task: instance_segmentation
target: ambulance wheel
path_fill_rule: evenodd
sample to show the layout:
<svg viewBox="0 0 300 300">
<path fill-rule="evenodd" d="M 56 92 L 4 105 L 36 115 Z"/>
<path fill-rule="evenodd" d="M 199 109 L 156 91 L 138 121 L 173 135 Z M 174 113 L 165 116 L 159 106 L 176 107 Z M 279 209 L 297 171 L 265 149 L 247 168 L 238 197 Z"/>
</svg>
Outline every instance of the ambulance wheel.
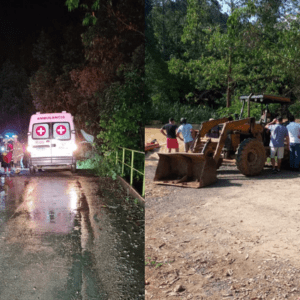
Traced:
<svg viewBox="0 0 300 300">
<path fill-rule="evenodd" d="M 29 168 L 30 174 L 34 174 L 35 172 L 35 170 L 33 166 L 30 166 Z"/>
<path fill-rule="evenodd" d="M 77 169 L 76 168 L 76 164 L 72 164 L 71 167 L 71 171 L 72 173 L 76 173 Z"/>
</svg>

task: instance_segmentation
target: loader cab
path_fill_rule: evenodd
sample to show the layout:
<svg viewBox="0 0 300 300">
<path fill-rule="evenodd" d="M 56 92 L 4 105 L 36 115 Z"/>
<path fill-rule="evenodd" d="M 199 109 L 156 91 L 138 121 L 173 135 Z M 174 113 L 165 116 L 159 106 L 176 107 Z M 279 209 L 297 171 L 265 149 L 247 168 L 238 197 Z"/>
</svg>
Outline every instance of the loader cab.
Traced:
<svg viewBox="0 0 300 300">
<path fill-rule="evenodd" d="M 280 104 L 280 115 L 283 116 L 285 111 L 288 118 L 289 114 L 287 107 L 292 104 L 291 100 L 290 98 L 278 96 L 261 94 L 262 95 L 255 95 L 251 94 L 248 96 L 245 95 L 240 97 L 240 99 L 242 102 L 242 108 L 240 114 L 240 119 L 243 114 L 246 103 L 247 105 L 247 116 L 250 117 L 251 115 L 251 103 L 257 103 L 261 105 L 261 110 L 262 112 L 261 117 L 257 123 L 263 127 L 263 132 L 262 137 L 264 146 L 268 146 L 270 141 L 270 133 L 266 128 L 265 130 L 265 125 L 272 121 L 277 115 L 271 113 L 269 109 L 269 104 Z M 285 122 L 284 125 L 288 125 L 288 122 Z"/>
<path fill-rule="evenodd" d="M 277 96 L 261 94 L 262 95 L 255 95 L 251 94 L 248 96 L 244 95 L 239 97 L 242 102 L 242 108 L 240 114 L 240 119 L 241 119 L 245 108 L 246 102 L 247 104 L 247 117 L 251 117 L 251 102 L 256 103 L 261 105 L 262 116 L 266 117 L 263 120 L 261 117 L 262 123 L 266 123 L 269 119 L 273 120 L 273 118 L 277 117 L 272 115 L 269 109 L 269 105 L 272 104 L 279 104 L 281 105 L 280 112 L 281 115 L 284 115 L 284 111 L 287 111 L 287 116 L 288 118 L 288 113 L 287 107 L 292 104 L 291 99 L 286 97 Z"/>
</svg>

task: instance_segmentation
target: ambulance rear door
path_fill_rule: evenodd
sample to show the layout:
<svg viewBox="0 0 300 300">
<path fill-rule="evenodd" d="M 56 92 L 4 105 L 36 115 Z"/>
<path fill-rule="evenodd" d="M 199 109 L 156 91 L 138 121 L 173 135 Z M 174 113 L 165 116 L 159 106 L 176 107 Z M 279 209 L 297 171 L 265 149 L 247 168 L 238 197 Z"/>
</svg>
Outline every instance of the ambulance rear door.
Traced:
<svg viewBox="0 0 300 300">
<path fill-rule="evenodd" d="M 32 127 L 32 142 L 31 157 L 35 158 L 36 157 L 51 157 L 51 123 L 34 123 Z"/>
<path fill-rule="evenodd" d="M 71 138 L 71 130 L 70 123 L 68 122 L 56 122 L 52 123 L 52 135 L 53 137 L 51 145 L 52 153 L 52 157 L 71 157 L 73 154 L 73 147 L 72 149 L 73 142 Z"/>
</svg>

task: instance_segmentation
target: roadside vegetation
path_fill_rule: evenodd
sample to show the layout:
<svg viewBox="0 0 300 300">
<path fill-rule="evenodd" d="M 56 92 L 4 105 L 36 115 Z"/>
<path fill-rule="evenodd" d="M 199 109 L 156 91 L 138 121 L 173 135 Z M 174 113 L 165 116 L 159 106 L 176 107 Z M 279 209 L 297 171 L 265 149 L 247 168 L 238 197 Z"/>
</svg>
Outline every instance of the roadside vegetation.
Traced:
<svg viewBox="0 0 300 300">
<path fill-rule="evenodd" d="M 75 128 L 79 131 L 81 129 L 95 137 L 94 149 L 96 149 L 95 156 L 84 162 L 78 162 L 78 168 L 90 168 L 96 175 L 116 177 L 119 173 L 119 168 L 113 161 L 112 157 L 120 147 L 143 151 L 144 147 L 144 132 L 145 116 L 144 112 L 150 104 L 150 100 L 145 91 L 145 49 L 144 18 L 143 13 L 144 9 L 143 0 L 135 1 L 131 0 L 112 2 L 107 0 L 95 1 L 87 1 L 67 0 L 65 6 L 69 9 L 69 13 L 77 16 L 68 25 L 45 28 L 33 38 L 26 40 L 22 46 L 21 56 L 13 61 L 0 61 L 0 102 L 2 109 L 0 113 L 4 119 L 7 115 L 16 116 L 20 138 L 25 141 L 27 137 L 27 131 L 30 115 L 38 111 L 42 113 L 49 113 L 65 111 L 70 112 L 74 117 Z M 141 167 L 144 159 L 137 157 L 137 166 Z M 141 176 L 135 175 L 138 181 Z"/>
<path fill-rule="evenodd" d="M 146 79 L 147 87 L 150 92 L 151 102 L 150 119 L 159 120 L 165 124 L 172 115 L 177 121 L 184 116 L 192 123 L 198 123 L 210 119 L 240 112 L 241 104 L 239 99 L 240 95 L 259 94 L 272 94 L 291 98 L 296 103 L 289 109 L 298 118 L 300 114 L 299 104 L 300 96 L 299 82 L 300 78 L 299 65 L 300 33 L 299 2 L 291 0 L 285 1 L 276 1 L 272 0 L 262 1 L 247 0 L 221 1 L 208 1 L 190 0 L 168 1 L 146 0 L 146 7 Z M 259 117 L 262 113 L 259 105 L 253 112 L 255 117 Z M 271 112 L 277 112 L 277 106 L 270 106 Z"/>
</svg>

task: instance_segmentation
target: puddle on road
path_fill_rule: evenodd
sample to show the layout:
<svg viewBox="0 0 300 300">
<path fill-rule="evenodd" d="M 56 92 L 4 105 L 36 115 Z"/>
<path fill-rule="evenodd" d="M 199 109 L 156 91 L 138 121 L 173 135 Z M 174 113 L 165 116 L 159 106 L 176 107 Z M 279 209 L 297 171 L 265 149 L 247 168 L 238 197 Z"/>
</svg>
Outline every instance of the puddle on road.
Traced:
<svg viewBox="0 0 300 300">
<path fill-rule="evenodd" d="M 76 299 L 107 299 L 96 272 L 96 262 L 93 254 L 88 247 L 82 247 L 82 245 L 89 246 L 84 240 L 89 241 L 92 229 L 86 226 L 87 220 L 83 213 L 79 191 L 75 180 L 68 180 L 61 178 L 31 178 L 29 183 L 19 178 L 7 178 L 5 183 L 8 187 L 5 191 L 5 196 L 2 200 L 2 209 L 0 213 L 0 217 L 3 223 L 0 230 L 4 233 L 1 238 L 6 244 L 0 244 L 6 251 L 5 255 L 0 255 L 0 273 L 4 272 L 11 287 L 7 288 L 7 283 L 0 282 L 0 299 L 11 299 L 14 293 L 23 295 L 23 299 L 33 299 L 31 286 L 33 281 L 35 286 L 45 286 L 39 290 L 35 287 L 34 299 L 59 299 L 63 300 Z M 10 273 L 13 279 L 16 273 L 20 279 L 19 285 L 15 280 L 10 280 Z M 21 269 L 25 269 L 26 274 L 22 274 Z M 28 273 L 32 274 L 28 279 Z M 47 283 L 45 277 L 49 279 Z"/>
<path fill-rule="evenodd" d="M 20 205 L 23 201 L 22 193 L 24 189 L 28 182 L 27 178 L 21 178 L 17 180 L 13 178 L 1 176 L 0 179 L 0 232 L 1 230 L 1 225 L 8 221 L 12 217 L 16 210 Z"/>
<path fill-rule="evenodd" d="M 144 298 L 144 213 L 136 204 L 124 201 L 124 194 L 116 197 L 116 193 L 108 189 L 101 189 L 103 197 L 99 197 L 98 201 L 103 201 L 102 216 L 91 216 L 84 194 L 79 190 L 77 179 L 72 180 L 63 178 L 46 177 L 30 178 L 29 183 L 27 178 L 8 178 L 0 191 L 4 196 L 0 203 L 0 230 L 6 226 L 6 222 L 10 219 L 13 225 L 10 229 L 6 229 L 5 246 L 9 245 L 18 258 L 17 263 L 6 253 L 7 260 L 3 263 L 0 259 L 0 269 L 12 274 L 18 270 L 18 264 L 29 266 L 32 273 L 32 279 L 38 282 L 43 279 L 34 271 L 37 267 L 42 268 L 39 272 L 58 277 L 54 281 L 40 283 L 45 285 L 45 291 L 39 293 L 41 299 L 101 299 L 132 299 L 136 300 Z M 25 275 L 20 284 L 15 281 L 13 286 L 7 290 L 0 282 L 0 296 L 10 297 L 11 288 L 18 290 L 23 286 L 26 294 L 27 279 Z M 90 222 L 91 218 L 96 220 L 102 234 L 96 241 L 92 226 Z"/>
</svg>

